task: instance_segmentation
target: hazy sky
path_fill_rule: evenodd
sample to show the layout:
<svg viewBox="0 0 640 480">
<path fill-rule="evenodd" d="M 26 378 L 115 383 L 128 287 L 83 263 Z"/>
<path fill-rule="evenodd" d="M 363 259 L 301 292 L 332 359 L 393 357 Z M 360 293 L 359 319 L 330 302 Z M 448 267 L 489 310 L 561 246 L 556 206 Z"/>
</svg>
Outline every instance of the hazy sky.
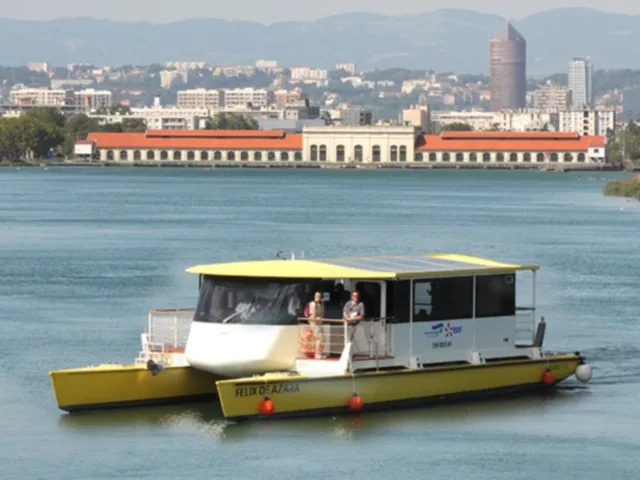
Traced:
<svg viewBox="0 0 640 480">
<path fill-rule="evenodd" d="M 99 2 L 92 2 L 85 0 L 3 0 L 0 9 L 0 17 L 39 20 L 67 17 L 87 16 L 120 20 L 146 20 L 154 22 L 168 22 L 187 18 L 210 17 L 229 19 L 241 19 L 269 23 L 285 20 L 308 20 L 351 11 L 365 11 L 399 15 L 446 8 L 460 8 L 478 10 L 518 19 L 533 12 L 555 8 L 577 6 L 596 8 L 614 12 L 640 14 L 640 0 L 610 0 L 604 3 L 600 0 L 539 0 L 535 2 L 517 2 L 513 0 L 485 0 L 479 4 L 476 0 L 401 0 L 396 2 L 387 0 L 190 0 L 110 0 Z"/>
</svg>

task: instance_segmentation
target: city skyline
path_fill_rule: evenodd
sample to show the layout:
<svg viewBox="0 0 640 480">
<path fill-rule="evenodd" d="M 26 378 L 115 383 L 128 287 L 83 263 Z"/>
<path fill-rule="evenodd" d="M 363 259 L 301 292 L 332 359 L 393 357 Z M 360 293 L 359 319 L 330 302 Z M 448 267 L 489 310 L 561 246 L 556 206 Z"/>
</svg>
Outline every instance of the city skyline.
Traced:
<svg viewBox="0 0 640 480">
<path fill-rule="evenodd" d="M 165 23 L 187 19 L 202 18 L 217 18 L 229 20 L 243 20 L 268 24 L 283 21 L 308 21 L 351 12 L 367 12 L 388 15 L 405 15 L 425 13 L 441 9 L 466 9 L 480 13 L 500 15 L 507 20 L 519 20 L 529 15 L 555 9 L 577 7 L 576 3 L 571 1 L 542 0 L 533 7 L 504 0 L 487 0 L 481 10 L 477 10 L 477 3 L 470 0 L 435 1 L 430 3 L 430 8 L 425 9 L 423 2 L 416 0 L 406 0 L 400 5 L 368 0 L 326 0 L 318 4 L 310 4 L 301 9 L 299 2 L 292 0 L 271 0 L 268 5 L 254 0 L 243 0 L 220 5 L 198 0 L 184 0 L 178 4 L 159 5 L 151 0 L 139 0 L 133 3 L 122 0 L 114 0 L 106 4 L 87 3 L 79 0 L 60 0 L 54 4 L 41 0 L 30 0 L 3 5 L 0 18 L 43 21 L 62 18 L 92 17 L 123 21 L 148 21 L 158 23 Z M 601 8 L 602 3 L 595 0 L 581 0 L 579 7 L 629 15 L 640 15 L 640 4 L 627 0 L 613 0 L 608 2 L 606 11 Z"/>
</svg>

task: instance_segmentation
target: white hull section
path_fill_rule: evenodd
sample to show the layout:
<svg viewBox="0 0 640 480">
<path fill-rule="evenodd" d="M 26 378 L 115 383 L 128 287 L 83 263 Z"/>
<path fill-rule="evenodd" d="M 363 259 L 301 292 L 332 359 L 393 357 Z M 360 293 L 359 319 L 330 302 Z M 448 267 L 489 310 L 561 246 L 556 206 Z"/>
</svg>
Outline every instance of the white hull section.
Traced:
<svg viewBox="0 0 640 480">
<path fill-rule="evenodd" d="M 228 377 L 238 377 L 275 371 L 290 370 L 294 368 L 299 349 L 299 329 L 298 325 L 286 326 L 254 325 L 192 322 L 185 353 L 189 364 L 195 368 Z"/>
</svg>

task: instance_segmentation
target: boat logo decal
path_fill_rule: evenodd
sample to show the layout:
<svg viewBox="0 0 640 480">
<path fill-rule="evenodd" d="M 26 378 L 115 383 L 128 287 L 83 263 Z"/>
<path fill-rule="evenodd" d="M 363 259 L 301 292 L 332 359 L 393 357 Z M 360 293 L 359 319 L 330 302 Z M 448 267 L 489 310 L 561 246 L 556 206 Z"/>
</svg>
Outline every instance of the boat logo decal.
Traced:
<svg viewBox="0 0 640 480">
<path fill-rule="evenodd" d="M 425 335 L 430 338 L 435 338 L 440 337 L 443 335 L 446 337 L 452 337 L 457 335 L 462 332 L 462 325 L 452 325 L 450 321 L 446 323 L 439 323 L 431 325 L 430 330 L 426 331 Z"/>
<path fill-rule="evenodd" d="M 452 326 L 451 323 L 447 323 L 445 327 L 445 336 L 447 337 L 451 337 L 459 334 L 462 330 L 462 326 Z"/>
</svg>

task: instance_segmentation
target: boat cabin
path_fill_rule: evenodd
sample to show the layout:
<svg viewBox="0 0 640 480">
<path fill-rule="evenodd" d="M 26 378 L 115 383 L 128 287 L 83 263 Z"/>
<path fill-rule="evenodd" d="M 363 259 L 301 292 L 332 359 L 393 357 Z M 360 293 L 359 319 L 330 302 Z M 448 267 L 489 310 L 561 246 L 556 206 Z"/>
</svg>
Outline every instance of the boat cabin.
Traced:
<svg viewBox="0 0 640 480">
<path fill-rule="evenodd" d="M 309 260 L 294 259 L 202 265 L 187 270 L 200 276 L 200 294 L 186 348 L 187 359 L 192 366 L 225 376 L 232 376 L 291 371 L 311 375 L 328 375 L 376 369 L 415 368 L 431 365 L 469 362 L 475 364 L 511 358 L 540 356 L 540 341 L 535 342 L 535 273 L 538 267 L 508 264 L 469 256 L 452 254 L 423 255 Z M 354 291 L 358 293 L 365 310 L 364 319 L 358 322 L 345 321 L 342 310 Z M 321 292 L 324 313 L 319 322 L 305 315 L 305 306 L 313 300 L 315 292 Z"/>
</svg>

